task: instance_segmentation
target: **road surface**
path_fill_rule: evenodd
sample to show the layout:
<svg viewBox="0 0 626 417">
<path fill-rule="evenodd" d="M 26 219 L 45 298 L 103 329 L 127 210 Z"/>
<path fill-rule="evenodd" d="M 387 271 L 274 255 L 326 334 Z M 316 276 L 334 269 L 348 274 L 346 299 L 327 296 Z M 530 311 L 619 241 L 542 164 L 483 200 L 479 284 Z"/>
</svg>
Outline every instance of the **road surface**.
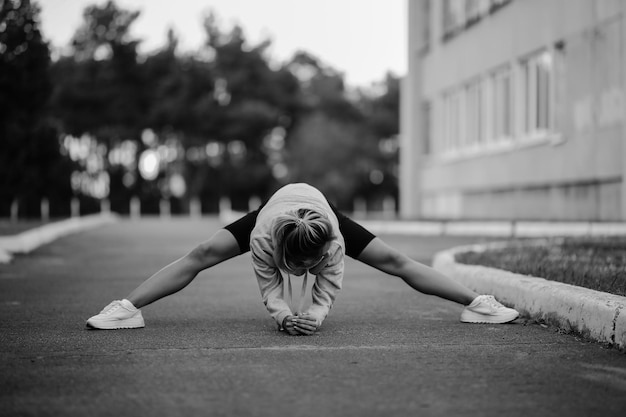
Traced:
<svg viewBox="0 0 626 417">
<path fill-rule="evenodd" d="M 458 322 L 462 306 L 413 291 L 401 281 L 352 260 L 347 261 L 344 287 L 319 333 L 309 337 L 294 337 L 279 333 L 262 304 L 248 253 L 204 272 L 184 291 L 143 308 L 146 329 L 117 331 L 86 331 L 83 322 L 112 300 L 122 298 L 148 276 L 186 252 L 221 226 L 216 220 L 146 219 L 139 221 L 127 220 L 59 240 L 0 267 L 1 348 L 0 353 L 0 415 L 54 416 L 330 416 L 560 416 L 626 416 L 626 355 L 522 319 L 510 325 L 469 325 Z M 382 236 L 385 240 L 426 264 L 437 250 L 481 240 L 475 238 Z"/>
</svg>

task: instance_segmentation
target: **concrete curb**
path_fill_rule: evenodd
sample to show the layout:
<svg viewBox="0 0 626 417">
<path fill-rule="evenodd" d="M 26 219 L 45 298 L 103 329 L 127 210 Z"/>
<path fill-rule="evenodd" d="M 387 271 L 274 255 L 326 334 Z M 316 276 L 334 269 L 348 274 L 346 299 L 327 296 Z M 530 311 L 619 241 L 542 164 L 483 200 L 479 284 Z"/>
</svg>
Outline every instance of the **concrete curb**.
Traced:
<svg viewBox="0 0 626 417">
<path fill-rule="evenodd" d="M 440 252 L 434 257 L 433 268 L 457 280 L 477 292 L 485 294 L 492 294 L 503 303 L 514 307 L 526 316 L 549 323 L 567 331 L 575 331 L 588 338 L 613 345 L 621 350 L 626 350 L 626 297 L 623 297 L 535 277 L 527 276 L 482 266 L 460 264 L 455 261 L 455 254 L 470 251 L 482 251 L 507 246 L 507 242 L 497 242 L 488 244 L 462 246 Z M 545 244 L 545 239 L 537 239 L 530 244 Z"/>
<path fill-rule="evenodd" d="M 61 237 L 117 221 L 117 216 L 109 213 L 107 214 L 98 214 L 69 219 L 52 223 L 11 236 L 6 236 L 0 237 L 0 263 L 8 263 L 12 260 L 13 254 L 21 254 L 28 253 L 43 245 L 51 242 Z"/>
<path fill-rule="evenodd" d="M 551 236 L 620 235 L 626 235 L 626 223 L 570 222 L 529 221 L 411 221 L 366 220 L 354 219 L 372 232 L 383 234 L 388 233 L 408 235 L 425 235 L 429 236 L 444 235 L 469 236 L 514 237 L 523 237 L 527 238 Z"/>
</svg>

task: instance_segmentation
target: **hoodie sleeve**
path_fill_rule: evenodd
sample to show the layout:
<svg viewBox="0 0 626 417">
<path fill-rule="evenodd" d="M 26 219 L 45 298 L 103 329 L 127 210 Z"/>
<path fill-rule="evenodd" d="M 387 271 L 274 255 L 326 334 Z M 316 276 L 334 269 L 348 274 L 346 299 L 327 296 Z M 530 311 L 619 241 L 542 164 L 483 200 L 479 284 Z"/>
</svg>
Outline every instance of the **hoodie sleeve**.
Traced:
<svg viewBox="0 0 626 417">
<path fill-rule="evenodd" d="M 261 294 L 262 300 L 271 316 L 275 319 L 279 326 L 282 326 L 283 319 L 292 314 L 291 309 L 284 299 L 284 293 L 283 280 L 280 272 L 275 265 L 272 249 L 269 238 L 258 237 L 251 239 L 250 245 L 252 256 L 253 266 Z"/>
<path fill-rule="evenodd" d="M 312 304 L 307 312 L 317 319 L 318 326 L 320 326 L 328 314 L 336 297 L 337 293 L 341 290 L 344 271 L 344 256 L 342 247 L 337 245 L 326 266 L 316 275 L 316 279 L 312 289 Z"/>
</svg>

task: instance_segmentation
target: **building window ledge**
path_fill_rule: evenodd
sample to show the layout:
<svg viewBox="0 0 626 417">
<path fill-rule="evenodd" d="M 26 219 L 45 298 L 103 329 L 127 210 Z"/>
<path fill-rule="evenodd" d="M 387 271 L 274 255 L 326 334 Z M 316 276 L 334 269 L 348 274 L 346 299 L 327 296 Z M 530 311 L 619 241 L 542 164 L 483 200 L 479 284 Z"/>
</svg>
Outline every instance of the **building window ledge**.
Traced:
<svg viewBox="0 0 626 417">
<path fill-rule="evenodd" d="M 560 132 L 544 131 L 538 131 L 527 135 L 521 136 L 518 140 L 518 144 L 517 149 L 521 148 L 537 146 L 542 145 L 548 145 L 557 146 L 563 144 L 565 141 L 564 136 Z"/>
<path fill-rule="evenodd" d="M 428 161 L 435 164 L 450 163 L 481 157 L 496 155 L 534 147 L 550 145 L 551 146 L 558 146 L 566 142 L 562 133 L 542 131 L 544 132 L 535 132 L 531 134 L 518 137 L 516 140 L 509 138 L 486 144 L 478 144 L 461 148 L 449 150 L 439 154 L 432 154 Z"/>
</svg>

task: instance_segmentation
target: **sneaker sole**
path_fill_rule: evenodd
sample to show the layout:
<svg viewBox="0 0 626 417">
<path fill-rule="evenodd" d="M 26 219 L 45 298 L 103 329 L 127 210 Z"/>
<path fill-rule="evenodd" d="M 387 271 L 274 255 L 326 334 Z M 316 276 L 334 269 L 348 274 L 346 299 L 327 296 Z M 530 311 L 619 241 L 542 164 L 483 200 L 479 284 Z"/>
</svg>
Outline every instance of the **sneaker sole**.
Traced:
<svg viewBox="0 0 626 417">
<path fill-rule="evenodd" d="M 86 328 L 93 330 L 105 330 L 128 329 L 133 329 L 142 328 L 146 326 L 143 320 L 131 319 L 127 319 L 129 320 L 106 322 L 96 322 L 88 320 L 86 323 Z"/>
<path fill-rule="evenodd" d="M 461 322 L 467 323 L 486 324 L 504 324 L 509 323 L 515 320 L 519 317 L 519 312 L 511 312 L 510 314 L 499 316 L 487 316 L 471 312 L 464 312 L 461 316 Z"/>
</svg>

